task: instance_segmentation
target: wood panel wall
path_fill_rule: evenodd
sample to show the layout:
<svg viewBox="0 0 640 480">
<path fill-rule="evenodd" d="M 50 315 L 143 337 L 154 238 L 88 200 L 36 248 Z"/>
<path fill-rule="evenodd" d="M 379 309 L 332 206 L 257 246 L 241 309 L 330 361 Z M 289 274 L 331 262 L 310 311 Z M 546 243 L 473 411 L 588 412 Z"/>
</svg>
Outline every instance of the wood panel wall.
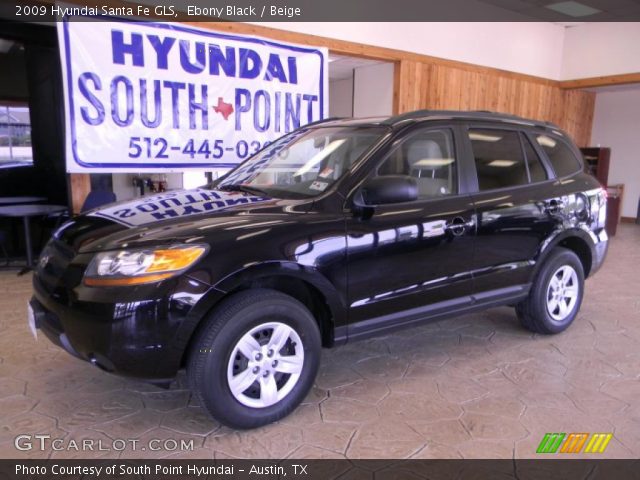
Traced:
<svg viewBox="0 0 640 480">
<path fill-rule="evenodd" d="M 517 115 L 533 119 L 553 122 L 569 133 L 579 146 L 587 146 L 590 140 L 595 100 L 595 93 L 576 90 L 564 90 L 555 81 L 533 78 L 528 78 L 515 74 L 493 70 L 476 69 L 415 61 L 402 60 L 396 63 L 394 94 L 394 110 L 398 113 L 421 109 L 472 110 L 486 110 Z"/>
<path fill-rule="evenodd" d="M 68 174 L 69 188 L 69 201 L 71 208 L 73 214 L 78 214 L 81 212 L 81 208 L 91 190 L 90 174 L 78 173 L 77 174 Z"/>
</svg>

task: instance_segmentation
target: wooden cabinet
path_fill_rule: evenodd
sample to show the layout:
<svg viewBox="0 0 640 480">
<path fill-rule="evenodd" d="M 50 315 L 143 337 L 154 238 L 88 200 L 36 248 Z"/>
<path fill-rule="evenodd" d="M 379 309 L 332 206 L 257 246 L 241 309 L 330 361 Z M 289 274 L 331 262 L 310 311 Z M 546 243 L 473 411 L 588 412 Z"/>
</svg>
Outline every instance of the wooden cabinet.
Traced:
<svg viewBox="0 0 640 480">
<path fill-rule="evenodd" d="M 608 185 L 608 179 L 611 149 L 598 147 L 588 147 L 579 149 L 583 155 L 586 170 L 596 177 L 600 184 L 606 187 L 608 193 L 607 210 L 606 231 L 611 236 L 615 235 L 621 214 L 621 207 L 624 189 L 624 184 L 614 185 Z"/>
<path fill-rule="evenodd" d="M 580 149 L 583 155 L 585 162 L 585 166 L 591 174 L 595 176 L 603 186 L 608 186 L 608 178 L 610 159 L 610 148 L 590 147 Z"/>
<path fill-rule="evenodd" d="M 618 224 L 619 224 L 621 216 L 621 208 L 624 192 L 624 184 L 618 184 L 607 187 L 607 197 L 608 195 L 607 203 L 606 224 L 605 229 L 610 236 L 614 236 L 616 233 Z"/>
</svg>

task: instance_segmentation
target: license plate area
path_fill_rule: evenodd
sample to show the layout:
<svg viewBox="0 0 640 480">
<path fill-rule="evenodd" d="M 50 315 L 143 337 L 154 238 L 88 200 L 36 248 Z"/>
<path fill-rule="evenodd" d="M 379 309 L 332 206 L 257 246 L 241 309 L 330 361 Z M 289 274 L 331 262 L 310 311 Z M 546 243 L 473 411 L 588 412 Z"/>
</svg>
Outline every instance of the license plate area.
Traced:
<svg viewBox="0 0 640 480">
<path fill-rule="evenodd" d="M 37 332 L 36 319 L 35 312 L 31 303 L 29 302 L 27 305 L 27 314 L 28 326 L 35 340 L 37 341 L 38 337 Z"/>
</svg>

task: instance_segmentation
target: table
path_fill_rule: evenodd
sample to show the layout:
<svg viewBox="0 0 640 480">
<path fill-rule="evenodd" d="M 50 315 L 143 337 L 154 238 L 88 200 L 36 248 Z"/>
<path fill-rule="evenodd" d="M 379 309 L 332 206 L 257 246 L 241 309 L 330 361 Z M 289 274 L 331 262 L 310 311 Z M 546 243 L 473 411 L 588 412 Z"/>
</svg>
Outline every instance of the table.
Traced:
<svg viewBox="0 0 640 480">
<path fill-rule="evenodd" d="M 15 196 L 11 197 L 0 197 L 0 205 L 10 205 L 27 204 L 38 203 L 46 201 L 47 199 L 46 197 L 30 196 Z"/>
<path fill-rule="evenodd" d="M 15 218 L 22 217 L 24 229 L 26 249 L 27 267 L 33 266 L 33 255 L 31 242 L 30 225 L 30 217 L 45 216 L 54 213 L 61 213 L 67 210 L 67 206 L 46 204 L 27 204 L 23 205 L 0 206 L 0 217 L 11 217 Z"/>
</svg>

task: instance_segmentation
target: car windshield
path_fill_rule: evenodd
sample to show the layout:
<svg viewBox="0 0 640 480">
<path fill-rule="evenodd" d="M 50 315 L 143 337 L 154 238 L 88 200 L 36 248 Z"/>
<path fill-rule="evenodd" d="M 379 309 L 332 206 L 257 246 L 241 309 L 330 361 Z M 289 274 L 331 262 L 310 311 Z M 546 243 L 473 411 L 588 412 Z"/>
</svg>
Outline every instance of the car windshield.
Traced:
<svg viewBox="0 0 640 480">
<path fill-rule="evenodd" d="M 354 163 L 358 159 L 384 135 L 387 130 L 383 127 L 362 127 L 347 126 L 343 127 L 318 127 L 298 130 L 279 139 L 227 174 L 215 185 L 217 189 L 246 191 L 278 198 L 304 198 L 316 196 L 330 188 Z"/>
</svg>

